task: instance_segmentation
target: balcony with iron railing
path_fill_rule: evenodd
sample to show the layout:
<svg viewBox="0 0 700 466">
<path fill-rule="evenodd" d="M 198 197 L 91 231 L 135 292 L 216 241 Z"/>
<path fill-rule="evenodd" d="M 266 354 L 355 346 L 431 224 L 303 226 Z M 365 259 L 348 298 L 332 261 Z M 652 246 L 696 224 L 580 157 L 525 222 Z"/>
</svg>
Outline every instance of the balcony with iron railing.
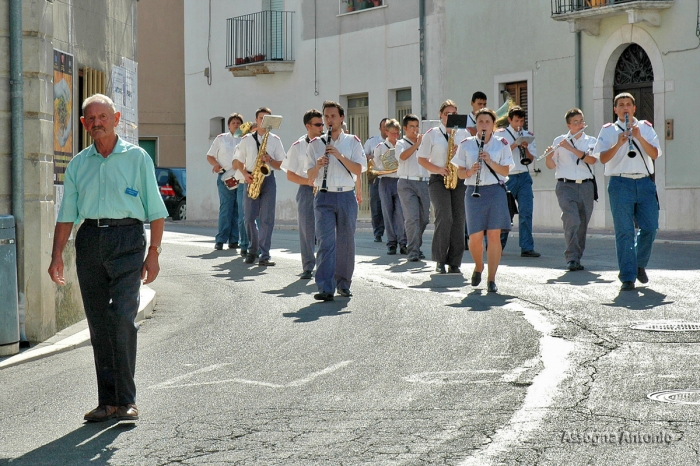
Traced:
<svg viewBox="0 0 700 466">
<path fill-rule="evenodd" d="M 261 74 L 272 74 L 278 72 L 288 72 L 293 70 L 294 59 L 293 38 L 293 26 L 294 12 L 265 10 L 255 13 L 227 19 L 226 67 L 236 76 L 255 76 Z"/>
<path fill-rule="evenodd" d="M 629 24 L 645 22 L 653 26 L 661 26 L 661 10 L 671 8 L 676 0 L 551 0 L 551 16 L 553 20 L 569 22 L 571 32 L 583 31 L 590 35 L 598 35 L 601 21 L 605 18 L 620 15 L 627 15 Z"/>
</svg>

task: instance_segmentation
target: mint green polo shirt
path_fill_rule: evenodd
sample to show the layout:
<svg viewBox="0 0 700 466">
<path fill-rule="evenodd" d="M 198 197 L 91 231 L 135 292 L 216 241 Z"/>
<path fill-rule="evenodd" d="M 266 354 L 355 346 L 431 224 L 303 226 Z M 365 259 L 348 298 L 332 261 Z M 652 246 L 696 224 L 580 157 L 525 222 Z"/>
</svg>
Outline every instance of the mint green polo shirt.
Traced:
<svg viewBox="0 0 700 466">
<path fill-rule="evenodd" d="M 92 219 L 108 218 L 112 219 L 135 218 L 145 222 L 167 217 L 168 213 L 161 196 L 156 180 L 153 162 L 147 152 L 138 147 L 119 138 L 111 154 L 106 159 L 99 154 L 93 144 L 76 155 L 69 163 L 65 173 L 63 198 L 57 221 L 78 223 L 87 218 Z"/>
</svg>

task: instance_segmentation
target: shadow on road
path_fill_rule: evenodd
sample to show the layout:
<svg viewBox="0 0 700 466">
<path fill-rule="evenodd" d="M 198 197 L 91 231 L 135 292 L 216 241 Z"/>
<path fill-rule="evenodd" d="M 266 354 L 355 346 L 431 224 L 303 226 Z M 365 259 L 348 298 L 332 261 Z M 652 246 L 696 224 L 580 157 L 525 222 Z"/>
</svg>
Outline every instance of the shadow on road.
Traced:
<svg viewBox="0 0 700 466">
<path fill-rule="evenodd" d="M 342 310 L 348 306 L 348 301 L 345 297 L 338 300 L 323 302 L 315 302 L 295 312 L 288 312 L 281 314 L 285 317 L 295 319 L 293 323 L 306 323 L 316 321 L 323 317 L 334 317 L 351 313 L 347 310 Z"/>
<path fill-rule="evenodd" d="M 666 295 L 645 287 L 638 287 L 632 291 L 620 291 L 617 297 L 610 303 L 603 303 L 603 305 L 611 307 L 622 307 L 631 310 L 650 310 L 656 307 L 664 305 L 673 304 L 673 301 L 665 301 Z"/>
<path fill-rule="evenodd" d="M 464 308 L 469 308 L 469 310 L 479 312 L 491 310 L 493 308 L 500 308 L 516 298 L 515 296 L 495 293 L 489 293 L 483 289 L 475 289 L 469 293 L 467 297 L 463 299 L 460 303 L 450 304 L 447 307 Z"/>
<path fill-rule="evenodd" d="M 258 263 L 248 264 L 244 263 L 242 257 L 238 256 L 229 262 L 221 264 L 215 265 L 214 268 L 222 272 L 213 275 L 213 277 L 227 279 L 238 282 L 243 281 L 253 281 L 257 276 L 261 275 L 266 271 L 267 267 L 261 267 L 256 264 Z M 197 258 L 202 256 L 193 256 Z"/>
<path fill-rule="evenodd" d="M 281 297 L 294 297 L 302 295 L 308 295 L 316 293 L 316 288 L 314 280 L 299 279 L 292 282 L 286 286 L 280 289 L 263 291 L 263 293 L 274 295 Z"/>
<path fill-rule="evenodd" d="M 445 291 L 454 291 L 450 289 L 458 289 L 466 285 L 467 282 L 463 274 L 432 274 L 430 279 L 418 285 L 408 287 L 422 289 L 426 288 L 436 292 Z"/>
<path fill-rule="evenodd" d="M 14 465 L 43 466 L 89 464 L 94 465 L 108 465 L 116 450 L 109 447 L 121 433 L 127 432 L 135 428 L 135 423 L 120 423 L 115 421 L 103 423 L 89 423 L 64 436 L 14 459 L 0 459 L 0 465 Z"/>
<path fill-rule="evenodd" d="M 602 279 L 600 274 L 593 273 L 588 271 L 574 271 L 576 272 L 567 271 L 562 275 L 554 279 L 547 280 L 546 284 L 562 284 L 560 283 L 582 286 L 596 283 L 598 284 L 611 283 L 614 281 Z"/>
</svg>

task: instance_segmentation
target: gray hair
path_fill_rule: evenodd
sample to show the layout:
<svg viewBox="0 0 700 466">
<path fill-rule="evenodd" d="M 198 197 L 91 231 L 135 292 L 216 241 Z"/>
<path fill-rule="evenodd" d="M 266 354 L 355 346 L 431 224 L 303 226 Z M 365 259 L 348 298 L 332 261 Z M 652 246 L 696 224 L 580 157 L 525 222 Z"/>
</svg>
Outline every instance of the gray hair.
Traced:
<svg viewBox="0 0 700 466">
<path fill-rule="evenodd" d="M 94 94 L 86 99 L 85 100 L 82 105 L 82 113 L 84 114 L 87 107 L 92 104 L 96 103 L 105 105 L 111 108 L 112 111 L 116 113 L 116 108 L 114 103 L 111 98 L 105 95 L 97 93 L 99 94 Z"/>
</svg>

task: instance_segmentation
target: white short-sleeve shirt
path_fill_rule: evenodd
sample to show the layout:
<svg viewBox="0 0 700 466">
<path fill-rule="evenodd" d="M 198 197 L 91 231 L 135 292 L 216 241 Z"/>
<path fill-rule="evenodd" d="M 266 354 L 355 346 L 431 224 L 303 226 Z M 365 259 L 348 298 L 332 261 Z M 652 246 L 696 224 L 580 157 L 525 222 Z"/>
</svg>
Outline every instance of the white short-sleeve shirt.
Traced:
<svg viewBox="0 0 700 466">
<path fill-rule="evenodd" d="M 383 155 L 392 149 L 396 149 L 393 144 L 387 139 L 377 145 L 374 150 L 374 157 L 373 161 L 375 169 L 381 171 L 388 169 L 384 165 L 381 159 Z M 398 172 L 387 174 L 381 175 L 378 177 L 398 178 Z M 394 157 L 397 158 L 395 150 L 394 151 Z"/>
<path fill-rule="evenodd" d="M 484 146 L 483 151 L 488 153 L 492 161 L 498 165 L 507 166 L 512 169 L 514 163 L 508 142 L 503 138 L 498 137 L 494 135 Z M 464 139 L 459 145 L 457 152 L 451 163 L 458 167 L 471 168 L 473 164 L 478 161 L 480 139 L 475 136 Z M 465 180 L 465 185 L 475 185 L 478 176 L 480 180 L 480 185 L 487 185 L 498 184 L 505 181 L 507 177 L 503 177 L 499 175 L 495 178 L 484 162 L 481 168 L 480 174 L 476 173 Z"/>
<path fill-rule="evenodd" d="M 611 160 L 605 163 L 605 176 L 611 176 L 623 174 L 645 174 L 654 173 L 654 165 L 651 157 L 644 153 L 641 143 L 637 142 L 637 147 L 632 146 L 637 153 L 636 157 L 631 158 L 627 156 L 629 149 L 629 145 L 625 144 L 621 146 Z M 624 131 L 624 122 L 618 120 L 615 124 L 608 123 L 602 127 L 593 152 L 593 156 L 600 159 L 600 154 L 610 149 L 617 143 L 619 134 Z M 651 123 L 645 120 L 638 121 L 635 117 L 634 123 L 639 125 L 641 137 L 643 138 L 658 150 L 658 156 L 662 155 L 658 137 Z"/>
<path fill-rule="evenodd" d="M 286 172 L 290 171 L 302 177 L 308 177 L 306 166 L 306 153 L 310 140 L 308 135 L 304 135 L 292 144 L 287 152 L 284 160 L 281 165 L 281 169 Z"/>
<path fill-rule="evenodd" d="M 426 169 L 418 163 L 417 156 L 417 149 L 407 160 L 401 160 L 400 155 L 415 145 L 408 138 L 404 138 L 398 140 L 395 148 L 396 152 L 396 158 L 400 164 L 397 173 L 399 178 L 417 177 L 426 178 L 430 175 Z"/>
<path fill-rule="evenodd" d="M 447 162 L 448 135 L 445 127 L 442 123 L 437 127 L 432 128 L 426 132 L 422 139 L 421 144 L 417 152 L 417 156 L 421 158 L 427 159 L 432 163 L 439 167 L 445 167 Z M 454 140 L 456 144 L 470 135 L 465 129 L 457 129 Z"/>
<path fill-rule="evenodd" d="M 573 135 L 569 132 L 554 139 L 552 146 L 556 147 L 552 159 L 556 165 L 555 174 L 555 179 L 563 178 L 571 180 L 580 180 L 593 178 L 592 172 L 584 161 L 579 159 L 577 155 L 565 148 L 559 146 L 560 142 L 565 139 L 572 143 L 571 136 Z M 578 138 L 573 140 L 573 146 L 578 150 L 585 152 L 592 151 L 596 143 L 596 138 L 582 133 Z"/>
<path fill-rule="evenodd" d="M 359 163 L 362 167 L 362 172 L 366 171 L 367 167 L 367 160 L 360 140 L 357 136 L 348 134 L 341 132 L 337 140 L 332 140 L 331 143 L 343 156 L 354 162 Z M 351 173 L 336 157 L 330 155 L 328 167 L 326 174 L 326 185 L 329 187 L 343 187 L 349 190 L 354 188 L 356 176 Z M 323 137 L 318 137 L 311 140 L 307 148 L 306 157 L 306 170 L 313 168 L 319 158 L 325 156 L 326 140 L 325 134 Z M 321 168 L 314 182 L 314 186 L 321 187 L 325 168 Z"/>
<path fill-rule="evenodd" d="M 509 125 L 507 128 L 501 128 L 497 130 L 496 135 L 507 140 L 509 145 L 513 144 L 518 137 L 518 130 Z M 511 155 L 515 166 L 511 168 L 511 174 L 513 174 L 528 171 L 528 167 L 520 163 L 520 147 L 515 147 L 512 151 Z M 528 151 L 533 155 L 537 156 L 536 143 L 534 139 L 528 146 Z M 534 133 L 526 130 L 522 130 L 522 135 L 534 137 Z"/>
<path fill-rule="evenodd" d="M 207 155 L 215 158 L 217 162 L 224 170 L 228 170 L 232 169 L 232 163 L 236 147 L 242 138 L 234 137 L 232 133 L 227 132 L 218 135 L 214 140 L 207 154 Z"/>
<path fill-rule="evenodd" d="M 258 152 L 258 144 L 256 141 L 262 142 L 264 136 L 258 135 L 257 132 L 252 132 L 243 137 L 237 147 L 234 158 L 239 161 L 244 163 L 246 170 L 250 172 L 254 169 L 257 160 Z M 269 133 L 266 150 L 268 154 L 273 160 L 281 162 L 285 157 L 285 152 L 280 139 L 276 134 Z"/>
</svg>

